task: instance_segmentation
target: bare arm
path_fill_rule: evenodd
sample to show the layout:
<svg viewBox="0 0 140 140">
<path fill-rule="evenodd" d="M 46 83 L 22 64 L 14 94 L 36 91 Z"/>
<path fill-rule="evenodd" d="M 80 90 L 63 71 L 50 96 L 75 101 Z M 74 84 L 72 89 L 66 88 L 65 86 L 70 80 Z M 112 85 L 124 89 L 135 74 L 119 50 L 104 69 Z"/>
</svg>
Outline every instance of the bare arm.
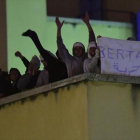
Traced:
<svg viewBox="0 0 140 140">
<path fill-rule="evenodd" d="M 55 20 L 57 27 L 57 37 L 61 37 L 61 29 L 64 23 L 64 21 L 60 22 L 59 18 L 57 16 Z"/>
<path fill-rule="evenodd" d="M 57 17 L 56 16 L 56 20 L 55 20 L 57 28 L 57 44 L 58 50 L 63 60 L 67 60 L 65 59 L 68 58 L 70 56 L 71 56 L 66 48 L 66 47 L 63 42 L 61 34 L 61 29 L 63 25 L 64 21 L 60 22 L 59 18 Z"/>
<path fill-rule="evenodd" d="M 89 16 L 87 12 L 86 13 L 85 18 L 81 20 L 83 20 L 83 21 L 86 25 L 88 29 L 89 33 L 89 42 L 90 42 L 94 41 L 96 44 L 96 38 L 93 30 L 90 24 L 89 20 Z"/>
</svg>

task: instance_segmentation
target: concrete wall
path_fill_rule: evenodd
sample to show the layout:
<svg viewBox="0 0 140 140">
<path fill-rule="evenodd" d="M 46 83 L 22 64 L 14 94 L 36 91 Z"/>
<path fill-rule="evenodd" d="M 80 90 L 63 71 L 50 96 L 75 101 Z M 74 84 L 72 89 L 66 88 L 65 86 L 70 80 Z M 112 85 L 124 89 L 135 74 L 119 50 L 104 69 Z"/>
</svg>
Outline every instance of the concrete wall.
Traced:
<svg viewBox="0 0 140 140">
<path fill-rule="evenodd" d="M 112 10 L 123 11 L 127 11 L 135 13 L 140 12 L 140 7 L 139 9 L 140 1 L 138 0 L 134 0 L 133 2 L 130 0 L 124 1 L 126 0 L 105 0 L 105 1 L 103 0 L 103 7 L 106 9 Z M 130 22 L 133 17 L 131 17 L 131 15 L 130 14 L 120 13 L 109 12 L 105 12 L 105 19 L 116 21 Z"/>
<path fill-rule="evenodd" d="M 80 83 L 78 84 L 69 86 L 61 88 L 58 90 L 54 90 L 47 92 L 47 91 L 43 93 L 16 101 L 9 104 L 7 104 L 0 109 L 0 125 L 1 123 L 0 132 L 0 139 L 3 140 L 88 140 L 88 135 L 87 112 L 87 91 L 86 87 L 84 83 Z M 23 93 L 22 97 L 28 94 L 27 92 Z M 35 94 L 35 90 L 31 91 Z"/>
<path fill-rule="evenodd" d="M 0 3 L 0 67 L 3 68 L 1 69 L 6 71 L 8 66 L 7 63 L 7 28 L 6 13 L 6 0 L 1 0 Z"/>
<path fill-rule="evenodd" d="M 140 139 L 140 135 L 139 131 L 140 127 L 140 89 L 139 85 L 135 85 L 119 83 L 94 82 L 92 81 L 88 83 L 88 119 L 89 125 L 88 123 L 89 129 L 89 140 L 94 140 L 92 139 L 99 140 L 110 140 L 114 139 L 121 140 L 136 140 Z"/>
<path fill-rule="evenodd" d="M 140 1 L 138 0 L 133 1 L 133 4 L 131 0 L 126 0 L 128 1 L 123 0 L 119 1 L 119 0 L 118 1 L 114 0 L 105 0 L 107 1 L 103 1 L 103 4 L 105 8 L 110 9 L 118 10 L 127 11 L 135 12 L 135 13 L 140 11 L 139 4 L 140 6 Z"/>
<path fill-rule="evenodd" d="M 47 140 L 94 140 L 110 140 L 114 139 L 121 140 L 140 140 L 140 135 L 139 131 L 140 127 L 140 89 L 139 85 L 140 83 L 139 78 L 133 77 L 106 75 L 84 74 L 38 88 L 37 88 L 24 92 L 13 95 L 6 98 L 0 99 L 0 139 L 4 140 L 8 139 L 13 140 Z"/>
<path fill-rule="evenodd" d="M 79 14 L 79 0 L 66 0 L 62 1 L 60 0 L 52 0 L 54 1 L 50 0 L 46 0 L 47 10 L 47 12 L 46 12 L 48 16 L 54 16 L 67 17 L 76 18 Z"/>
</svg>

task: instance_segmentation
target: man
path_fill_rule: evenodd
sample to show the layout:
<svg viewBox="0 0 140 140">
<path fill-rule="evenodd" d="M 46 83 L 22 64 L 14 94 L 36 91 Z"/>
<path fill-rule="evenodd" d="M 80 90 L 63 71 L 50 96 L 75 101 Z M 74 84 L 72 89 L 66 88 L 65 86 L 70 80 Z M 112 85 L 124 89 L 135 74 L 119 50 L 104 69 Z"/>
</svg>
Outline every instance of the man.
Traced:
<svg viewBox="0 0 140 140">
<path fill-rule="evenodd" d="M 8 78 L 9 77 L 7 72 L 3 72 L 0 67 L 0 98 L 4 97 L 9 95 L 10 81 Z"/>
<path fill-rule="evenodd" d="M 66 64 L 68 73 L 68 77 L 70 77 L 84 73 L 83 68 L 83 63 L 86 58 L 85 48 L 83 44 L 80 42 L 78 42 L 74 43 L 73 48 L 73 56 L 69 54 L 69 53 L 64 44 L 63 45 L 63 41 L 61 35 L 61 29 L 63 25 L 64 21 L 62 23 L 58 20 L 60 19 L 56 17 L 57 33 L 57 42 L 58 50 L 61 56 L 62 60 Z M 93 41 L 97 41 L 95 39 L 95 36 L 91 26 L 89 22 L 89 17 L 87 12 L 84 20 L 83 18 L 83 21 L 86 25 L 89 31 L 89 42 Z"/>
<path fill-rule="evenodd" d="M 48 84 L 49 82 L 49 74 L 47 70 L 47 63 L 41 55 L 40 56 L 40 60 L 42 63 L 44 67 L 44 70 L 41 71 L 37 81 L 36 87 L 42 86 Z"/>
<path fill-rule="evenodd" d="M 84 72 L 87 73 L 100 73 L 100 62 L 99 55 L 99 51 L 96 46 L 95 42 L 90 42 L 88 46 L 88 51 L 87 49 L 88 54 L 88 58 L 86 59 L 85 59 L 84 64 L 83 68 L 84 66 Z"/>
<path fill-rule="evenodd" d="M 28 72 L 22 76 L 21 77 L 19 80 L 17 85 L 18 89 L 22 90 L 21 91 L 26 89 L 30 89 L 35 87 L 40 73 L 39 69 L 40 67 L 40 61 L 36 55 L 34 56 L 33 56 L 31 61 L 30 62 L 28 69 Z"/>
<path fill-rule="evenodd" d="M 10 77 L 11 85 L 9 88 L 9 95 L 15 94 L 21 91 L 20 90 L 19 88 L 18 90 L 17 83 L 18 85 L 18 80 L 19 80 L 21 76 L 20 71 L 16 68 L 11 68 L 9 72 Z"/>
</svg>

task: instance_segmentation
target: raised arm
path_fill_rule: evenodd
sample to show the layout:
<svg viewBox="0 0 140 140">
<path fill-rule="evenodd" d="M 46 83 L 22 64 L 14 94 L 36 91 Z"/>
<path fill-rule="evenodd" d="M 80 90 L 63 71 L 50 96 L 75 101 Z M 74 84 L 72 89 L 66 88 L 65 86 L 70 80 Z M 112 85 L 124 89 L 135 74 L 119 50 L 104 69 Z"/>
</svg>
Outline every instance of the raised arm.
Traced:
<svg viewBox="0 0 140 140">
<path fill-rule="evenodd" d="M 57 61 L 57 59 L 52 56 L 49 52 L 50 51 L 45 50 L 41 44 L 39 39 L 35 31 L 29 30 L 28 30 L 21 35 L 25 36 L 30 37 L 34 43 L 36 47 L 40 53 L 41 55 L 48 64 L 48 65 L 52 63 Z"/>
<path fill-rule="evenodd" d="M 63 25 L 64 21 L 62 22 L 61 23 L 58 17 L 57 16 L 55 20 L 57 27 L 57 37 L 61 37 L 61 29 Z"/>
<path fill-rule="evenodd" d="M 90 24 L 89 20 L 89 16 L 87 12 L 86 11 L 85 18 L 82 19 L 84 23 L 85 23 L 88 29 L 89 33 L 89 42 L 93 42 L 92 41 L 96 42 L 96 38 L 93 30 Z"/>
<path fill-rule="evenodd" d="M 27 70 L 30 62 L 20 53 L 22 52 L 17 51 L 16 53 L 15 51 L 15 56 L 20 58 L 25 66 Z"/>
<path fill-rule="evenodd" d="M 64 21 L 62 22 L 61 23 L 58 17 L 56 17 L 56 20 L 55 20 L 57 28 L 57 44 L 58 50 L 60 54 L 62 59 L 64 62 L 67 61 L 68 58 L 71 57 L 71 56 L 66 48 L 66 47 L 63 42 L 61 35 L 61 29 L 63 25 Z"/>
<path fill-rule="evenodd" d="M 61 23 L 58 17 L 56 17 L 55 22 L 56 22 L 57 30 L 57 43 L 58 51 L 60 51 L 60 54 L 65 48 L 66 50 L 65 44 L 64 46 L 61 34 L 61 29 L 63 25 L 64 21 L 62 22 Z"/>
</svg>

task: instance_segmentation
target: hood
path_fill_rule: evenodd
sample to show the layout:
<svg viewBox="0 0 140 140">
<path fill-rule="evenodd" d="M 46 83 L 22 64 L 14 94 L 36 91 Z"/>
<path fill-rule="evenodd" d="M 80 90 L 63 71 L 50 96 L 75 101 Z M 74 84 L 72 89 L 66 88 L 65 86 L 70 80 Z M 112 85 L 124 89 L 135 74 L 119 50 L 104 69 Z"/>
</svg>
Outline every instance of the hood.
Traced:
<svg viewBox="0 0 140 140">
<path fill-rule="evenodd" d="M 88 58 L 92 58 L 92 57 L 89 53 L 89 49 L 92 47 L 96 48 L 96 44 L 93 40 L 92 42 L 90 42 L 87 49 L 88 57 Z"/>
<path fill-rule="evenodd" d="M 73 56 L 76 57 L 74 54 L 74 48 L 77 46 L 81 46 L 83 49 L 83 56 L 85 56 L 85 47 L 81 42 L 77 42 L 73 44 Z"/>
<path fill-rule="evenodd" d="M 40 67 L 40 62 L 39 58 L 35 55 L 34 55 L 31 60 L 30 62 L 35 62 L 37 65 L 39 69 Z"/>
</svg>

